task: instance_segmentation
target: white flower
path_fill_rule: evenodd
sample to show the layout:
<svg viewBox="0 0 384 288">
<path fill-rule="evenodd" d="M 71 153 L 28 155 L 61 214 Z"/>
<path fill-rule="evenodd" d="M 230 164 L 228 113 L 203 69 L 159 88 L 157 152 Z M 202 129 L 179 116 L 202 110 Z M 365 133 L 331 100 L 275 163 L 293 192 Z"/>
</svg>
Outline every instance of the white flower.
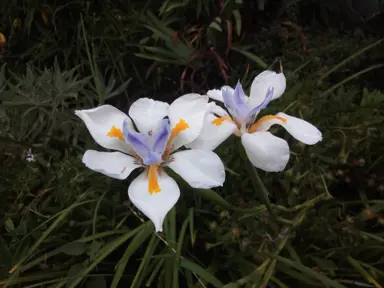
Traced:
<svg viewBox="0 0 384 288">
<path fill-rule="evenodd" d="M 145 169 L 129 186 L 128 193 L 131 202 L 147 216 L 154 224 L 157 231 L 162 231 L 162 227 L 165 216 L 176 203 L 180 195 L 180 191 L 176 182 L 166 174 L 162 167 L 167 166 L 173 170 L 194 188 L 210 188 L 223 185 L 225 178 L 225 172 L 223 164 L 220 159 L 215 153 L 205 150 L 187 150 L 176 152 L 177 149 L 195 140 L 202 129 L 208 97 L 195 94 L 188 94 L 176 99 L 170 106 L 166 103 L 146 98 L 140 99 L 133 103 L 129 110 L 129 117 L 124 113 L 110 105 L 104 105 L 94 109 L 75 111 L 76 115 L 82 119 L 95 141 L 104 148 L 121 151 L 119 152 L 100 152 L 92 150 L 86 151 L 82 161 L 88 168 L 114 178 L 122 180 L 127 178 L 134 169 L 141 167 Z M 135 130 L 134 125 L 139 130 Z"/>
<path fill-rule="evenodd" d="M 288 162 L 290 154 L 289 147 L 286 141 L 271 134 L 268 130 L 273 124 L 278 124 L 284 127 L 293 137 L 302 142 L 309 145 L 313 145 L 322 140 L 322 133 L 313 125 L 301 119 L 290 116 L 284 113 L 279 113 L 275 115 L 267 115 L 255 121 L 256 117 L 260 111 L 267 106 L 269 102 L 280 97 L 284 93 L 286 86 L 286 80 L 283 74 L 270 71 L 264 71 L 255 78 L 251 86 L 250 97 L 245 94 L 240 83 L 236 85 L 235 89 L 227 86 L 222 87 L 221 90 L 210 90 L 207 94 L 210 98 L 222 102 L 227 109 L 229 113 L 213 103 L 209 104 L 205 118 L 204 128 L 198 137 L 187 147 L 202 149 L 213 150 L 232 134 L 240 136 L 247 155 L 252 164 L 258 168 L 271 172 L 282 171 L 286 166 Z"/>
</svg>

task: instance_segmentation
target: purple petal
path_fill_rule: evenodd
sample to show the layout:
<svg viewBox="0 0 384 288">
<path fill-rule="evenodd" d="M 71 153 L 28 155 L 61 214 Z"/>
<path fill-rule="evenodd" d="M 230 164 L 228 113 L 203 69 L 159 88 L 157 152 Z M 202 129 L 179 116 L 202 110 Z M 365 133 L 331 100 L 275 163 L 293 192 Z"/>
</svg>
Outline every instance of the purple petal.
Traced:
<svg viewBox="0 0 384 288">
<path fill-rule="evenodd" d="M 151 150 L 150 152 L 149 141 L 149 136 L 141 134 L 135 131 L 127 131 L 127 133 L 126 134 L 124 130 L 124 134 L 126 142 L 131 145 L 134 150 L 143 160 L 149 157 Z"/>
<path fill-rule="evenodd" d="M 253 117 L 256 113 L 257 112 L 263 109 L 269 104 L 272 99 L 274 92 L 274 87 L 269 87 L 266 94 L 264 101 L 259 105 L 252 109 L 251 110 L 248 115 L 248 117 Z"/>
<path fill-rule="evenodd" d="M 160 156 L 162 155 L 166 147 L 171 131 L 171 130 L 168 119 L 164 119 L 162 123 L 162 125 L 160 129 L 152 135 L 153 139 L 153 152 L 160 154 Z"/>
<path fill-rule="evenodd" d="M 224 102 L 225 107 L 232 112 L 235 108 L 235 105 L 233 99 L 234 90 L 231 87 L 227 86 L 223 86 L 222 89 L 221 89 Z"/>
<path fill-rule="evenodd" d="M 235 107 L 236 117 L 242 119 L 248 115 L 249 109 L 245 101 L 245 97 L 246 97 L 241 84 L 239 80 L 234 91 L 234 100 Z"/>
</svg>

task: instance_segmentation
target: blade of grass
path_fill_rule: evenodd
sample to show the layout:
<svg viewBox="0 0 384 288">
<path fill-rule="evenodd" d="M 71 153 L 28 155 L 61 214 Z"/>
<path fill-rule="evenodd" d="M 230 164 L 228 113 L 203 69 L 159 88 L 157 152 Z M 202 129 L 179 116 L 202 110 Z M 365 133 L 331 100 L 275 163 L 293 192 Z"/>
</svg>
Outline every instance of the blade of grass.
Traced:
<svg viewBox="0 0 384 288">
<path fill-rule="evenodd" d="M 153 254 L 160 241 L 156 233 L 154 233 L 151 238 L 146 250 L 144 256 L 141 260 L 140 266 L 139 267 L 134 278 L 130 287 L 132 288 L 137 287 L 142 287 L 142 285 L 141 285 L 145 275 L 147 274 L 146 271 L 148 269 L 149 265 L 148 265 Z"/>
<path fill-rule="evenodd" d="M 188 260 L 184 258 L 185 259 L 182 259 L 180 263 L 183 268 L 188 270 L 197 275 L 212 285 L 217 288 L 221 288 L 225 285 L 213 275 L 205 269 L 199 265 Z"/>
<path fill-rule="evenodd" d="M 179 277 L 180 263 L 181 251 L 183 247 L 184 239 L 189 221 L 189 217 L 187 217 L 183 223 L 182 227 L 181 228 L 177 244 L 176 251 L 175 262 L 173 272 L 173 283 L 172 287 L 176 288 L 179 287 Z"/>
<path fill-rule="evenodd" d="M 71 243 L 84 243 L 88 242 L 102 238 L 118 234 L 123 234 L 129 232 L 129 230 L 125 229 L 123 230 L 115 230 L 103 232 L 93 235 L 79 239 L 64 245 L 56 249 L 46 253 L 23 266 L 20 270 L 20 272 L 23 272 L 33 267 L 42 262 L 44 262 L 48 260 L 48 259 L 61 253 L 62 251 L 61 252 L 62 247 Z"/>
<path fill-rule="evenodd" d="M 20 260 L 17 263 L 8 273 L 12 274 L 10 278 L 9 277 L 9 282 L 11 282 L 17 275 L 23 263 L 27 260 L 29 256 L 33 254 L 35 251 L 46 238 L 50 235 L 53 230 L 63 222 L 74 208 L 80 205 L 80 203 L 74 203 L 74 204 L 64 210 L 59 213 L 61 213 L 53 223 L 49 226 L 47 230 L 45 230 L 39 238 L 32 246 L 28 251 L 27 255 L 26 255 Z M 85 197 L 86 193 L 85 193 L 80 196 L 78 201 Z"/>
<path fill-rule="evenodd" d="M 150 287 L 151 286 L 154 279 L 159 271 L 163 265 L 164 263 L 164 259 L 160 259 L 152 272 L 147 281 L 145 285 L 146 287 Z"/>
<path fill-rule="evenodd" d="M 362 70 L 355 74 L 350 76 L 338 83 L 334 85 L 328 89 L 319 96 L 319 98 L 322 98 L 326 96 L 333 91 L 339 87 L 352 80 L 360 76 L 361 75 L 376 69 L 380 68 L 384 66 L 384 64 L 375 64 L 377 65 L 372 65 L 372 66 Z"/>
<path fill-rule="evenodd" d="M 115 250 L 129 239 L 138 233 L 143 229 L 147 229 L 148 226 L 152 226 L 150 222 L 148 222 L 141 225 L 135 229 L 112 241 L 108 244 L 100 251 L 100 255 L 87 267 L 80 273 L 81 277 L 78 278 L 74 281 L 72 283 L 68 288 L 74 288 L 78 287 L 78 285 L 83 279 L 85 277 L 103 260 Z"/>
<path fill-rule="evenodd" d="M 294 268 L 298 270 L 303 274 L 307 275 L 329 285 L 330 287 L 339 288 L 347 288 L 347 287 L 315 271 L 297 262 L 295 262 L 281 256 L 274 256 L 272 255 L 270 256 L 276 258 L 276 260 L 290 267 Z"/>
<path fill-rule="evenodd" d="M 244 56 L 255 62 L 256 64 L 260 66 L 260 68 L 265 69 L 268 67 L 268 64 L 267 64 L 259 57 L 252 53 L 239 48 L 233 47 L 231 47 L 231 50 L 238 52 Z"/>
<path fill-rule="evenodd" d="M 132 255 L 136 252 L 139 247 L 143 245 L 151 234 L 152 232 L 152 228 L 151 226 L 147 226 L 137 234 L 136 235 L 128 246 L 124 253 L 122 257 L 116 266 L 116 271 L 112 281 L 111 288 L 116 288 L 121 278 L 122 277 L 127 264 Z"/>
<path fill-rule="evenodd" d="M 248 169 L 250 176 L 254 189 L 255 192 L 260 200 L 267 208 L 269 212 L 273 218 L 276 218 L 276 214 L 272 208 L 271 203 L 269 199 L 269 193 L 263 183 L 258 174 L 255 167 L 254 167 L 250 161 L 247 161 Z"/>
<path fill-rule="evenodd" d="M 370 49 L 374 48 L 376 46 L 381 43 L 384 39 L 381 39 L 367 46 L 353 54 L 338 64 L 336 65 L 331 69 L 319 78 L 319 82 L 323 80 L 337 70 L 343 66 L 350 61 L 362 54 Z"/>
<path fill-rule="evenodd" d="M 356 260 L 350 256 L 349 257 L 348 255 L 347 260 L 355 270 L 359 273 L 370 283 L 376 286 L 376 288 L 382 288 L 384 287 L 380 285 L 373 276 L 360 265 L 359 261 Z"/>
</svg>

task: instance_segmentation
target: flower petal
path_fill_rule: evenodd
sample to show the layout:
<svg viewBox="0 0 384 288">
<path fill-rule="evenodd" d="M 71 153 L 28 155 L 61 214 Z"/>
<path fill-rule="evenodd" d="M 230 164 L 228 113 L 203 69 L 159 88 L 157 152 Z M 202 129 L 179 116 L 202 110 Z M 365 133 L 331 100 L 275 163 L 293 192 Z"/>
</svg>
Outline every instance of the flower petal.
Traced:
<svg viewBox="0 0 384 288">
<path fill-rule="evenodd" d="M 96 142 L 103 147 L 109 149 L 117 150 L 128 153 L 133 152 L 129 144 L 125 143 L 124 138 L 122 133 L 124 120 L 127 124 L 133 128 L 132 122 L 127 115 L 116 108 L 110 105 L 104 105 L 93 109 L 83 110 L 79 110 L 75 111 L 75 114 L 84 121 L 85 125 Z M 111 135 L 111 131 L 116 133 L 112 134 Z"/>
<path fill-rule="evenodd" d="M 221 107 L 213 102 L 209 102 L 206 107 L 206 112 L 208 113 L 212 113 L 221 117 L 229 116 L 229 115 L 226 110 Z"/>
<path fill-rule="evenodd" d="M 245 95 L 244 91 L 240 82 L 239 80 L 235 88 L 233 96 L 233 103 L 235 106 L 236 118 L 244 120 L 247 119 L 248 114 L 250 111 L 250 109 L 247 104 L 248 100 L 248 96 Z"/>
<path fill-rule="evenodd" d="M 181 96 L 177 99 L 170 105 L 169 110 L 169 117 L 172 130 L 181 120 L 185 121 L 188 126 L 188 128 L 180 132 L 175 138 L 172 143 L 175 150 L 186 144 L 190 143 L 197 138 L 199 134 L 203 127 L 204 117 L 206 112 L 206 108 L 208 100 L 208 97 L 193 93 Z"/>
<path fill-rule="evenodd" d="M 169 139 L 171 131 L 169 121 L 168 119 L 164 119 L 162 122 L 162 127 L 157 131 L 153 133 L 152 137 L 153 141 L 153 145 L 152 150 L 157 153 L 161 155 L 162 155 L 166 147 L 168 139 Z"/>
<path fill-rule="evenodd" d="M 296 139 L 307 145 L 313 145 L 322 140 L 322 134 L 315 126 L 308 122 L 299 118 L 293 117 L 281 112 L 276 115 L 283 118 L 287 120 L 285 123 L 280 122 L 279 124 L 282 126 Z"/>
<path fill-rule="evenodd" d="M 222 186 L 225 180 L 225 171 L 224 166 L 221 160 L 214 152 L 206 150 L 186 150 L 172 154 L 173 161 L 168 164 L 168 166 L 183 178 L 191 187 L 196 188 L 208 189 L 213 187 Z"/>
<path fill-rule="evenodd" d="M 149 131 L 155 131 L 161 127 L 161 123 L 163 118 L 168 115 L 168 110 L 169 104 L 160 101 L 156 101 L 152 99 L 146 98 L 141 98 L 134 102 L 131 106 L 129 110 L 129 116 L 131 117 L 139 131 L 144 134 L 148 134 Z"/>
<path fill-rule="evenodd" d="M 186 145 L 187 148 L 197 149 L 212 150 L 216 149 L 219 145 L 223 142 L 233 133 L 237 130 L 237 126 L 232 122 L 224 120 L 219 126 L 213 123 L 214 120 L 218 118 L 211 114 L 207 114 L 205 117 L 204 124 L 203 128 L 198 137 L 191 143 Z"/>
<path fill-rule="evenodd" d="M 147 170 L 134 179 L 128 189 L 128 194 L 131 201 L 134 205 L 154 223 L 157 232 L 162 231 L 163 222 L 167 214 L 176 203 L 180 195 L 180 191 L 176 182 L 163 171 L 158 176 L 158 183 L 161 191 L 156 193 L 148 194 L 148 181 Z"/>
<path fill-rule="evenodd" d="M 259 168 L 268 172 L 276 172 L 284 170 L 288 162 L 290 155 L 289 147 L 286 141 L 282 139 L 275 136 L 268 132 L 257 132 L 252 134 L 246 133 L 241 136 L 241 140 L 244 147 L 247 155 L 250 161 L 255 167 Z"/>
<path fill-rule="evenodd" d="M 252 83 L 251 88 L 248 104 L 251 107 L 255 107 L 261 104 L 265 99 L 268 94 L 268 89 L 273 87 L 273 95 L 271 100 L 274 100 L 280 97 L 284 93 L 286 86 L 286 79 L 283 73 L 277 73 L 272 71 L 266 70 L 261 73 L 257 76 L 255 78 Z"/>
<path fill-rule="evenodd" d="M 214 90 L 210 90 L 207 92 L 207 96 L 212 99 L 217 101 L 224 102 L 224 99 L 223 98 L 221 89 L 212 89 Z"/>
<path fill-rule="evenodd" d="M 103 174 L 110 177 L 122 180 L 128 177 L 133 170 L 141 166 L 135 163 L 135 159 L 128 155 L 124 154 L 120 152 L 101 152 L 92 150 L 88 150 L 83 154 L 82 162 L 90 169 Z"/>
</svg>

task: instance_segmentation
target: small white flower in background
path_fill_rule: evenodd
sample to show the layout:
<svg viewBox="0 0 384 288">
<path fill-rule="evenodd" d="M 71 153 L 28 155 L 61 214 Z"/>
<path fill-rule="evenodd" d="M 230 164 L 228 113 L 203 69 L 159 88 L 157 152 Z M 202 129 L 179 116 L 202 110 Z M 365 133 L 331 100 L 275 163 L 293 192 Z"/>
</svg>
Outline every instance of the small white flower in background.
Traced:
<svg viewBox="0 0 384 288">
<path fill-rule="evenodd" d="M 250 97 L 245 94 L 239 81 L 234 89 L 228 86 L 221 87 L 221 90 L 211 90 L 206 93 L 209 97 L 224 104 L 228 112 L 213 103 L 210 103 L 207 110 L 204 127 L 198 138 L 187 147 L 202 149 L 213 150 L 232 134 L 240 136 L 247 155 L 252 164 L 256 167 L 269 172 L 275 172 L 284 170 L 288 162 L 290 155 L 289 147 L 286 141 L 271 134 L 268 130 L 272 125 L 277 124 L 282 126 L 295 138 L 305 144 L 312 145 L 322 140 L 322 133 L 313 125 L 299 118 L 293 117 L 281 112 L 275 115 L 266 115 L 256 121 L 257 114 L 268 105 L 270 101 L 278 98 L 284 93 L 286 86 L 286 79 L 284 74 L 270 71 L 264 71 L 255 78 L 251 86 Z"/>
<path fill-rule="evenodd" d="M 162 231 L 162 227 L 165 216 L 176 203 L 180 195 L 180 191 L 176 182 L 166 174 L 162 168 L 167 166 L 178 174 L 191 186 L 195 188 L 210 188 L 224 185 L 225 171 L 223 163 L 217 155 L 211 151 L 194 149 L 175 152 L 181 147 L 191 142 L 197 138 L 203 126 L 206 105 L 209 97 L 196 94 L 187 94 L 177 99 L 171 104 L 146 98 L 140 99 L 133 103 L 129 110 L 129 116 L 112 106 L 104 105 L 93 109 L 76 111 L 75 114 L 82 119 L 95 141 L 104 148 L 121 151 L 122 152 L 100 152 L 92 150 L 86 151 L 82 161 L 88 168 L 114 178 L 122 180 L 127 178 L 134 169 L 142 167 L 146 169 L 129 185 L 128 194 L 131 202 L 153 222 L 157 231 Z M 134 127 L 134 123 L 138 130 L 137 132 Z"/>
<path fill-rule="evenodd" d="M 35 162 L 36 160 L 33 154 L 32 153 L 31 149 L 30 147 L 26 153 L 26 157 L 25 160 L 29 162 Z"/>
</svg>

